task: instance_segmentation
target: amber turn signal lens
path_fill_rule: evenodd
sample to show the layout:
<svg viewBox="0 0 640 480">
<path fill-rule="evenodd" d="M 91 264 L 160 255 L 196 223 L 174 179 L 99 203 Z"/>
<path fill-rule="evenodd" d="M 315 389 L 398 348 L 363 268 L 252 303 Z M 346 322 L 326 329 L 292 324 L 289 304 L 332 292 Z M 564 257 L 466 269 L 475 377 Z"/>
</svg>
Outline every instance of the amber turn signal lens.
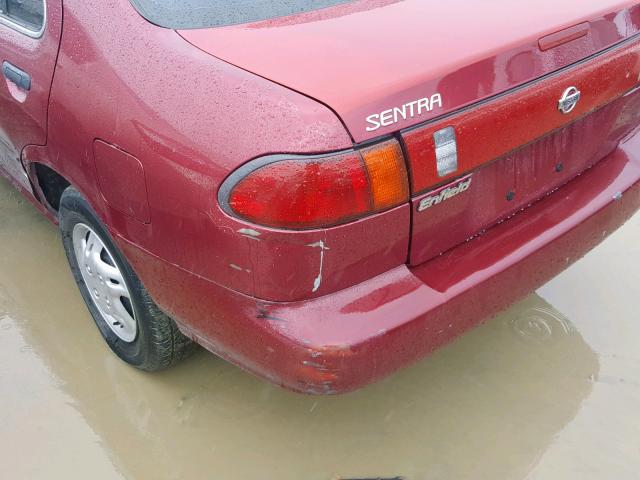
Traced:
<svg viewBox="0 0 640 480">
<path fill-rule="evenodd" d="M 379 211 L 408 201 L 409 193 L 408 177 L 401 148 L 397 141 L 393 140 L 360 151 L 366 166 L 369 178 L 372 197 L 375 211 Z"/>
</svg>

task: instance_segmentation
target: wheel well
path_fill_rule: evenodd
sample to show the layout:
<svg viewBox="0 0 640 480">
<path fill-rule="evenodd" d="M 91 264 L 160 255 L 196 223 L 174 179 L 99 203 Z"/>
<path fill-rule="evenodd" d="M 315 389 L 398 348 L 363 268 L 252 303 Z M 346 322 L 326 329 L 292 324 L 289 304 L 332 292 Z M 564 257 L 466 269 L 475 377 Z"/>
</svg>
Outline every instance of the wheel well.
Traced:
<svg viewBox="0 0 640 480">
<path fill-rule="evenodd" d="M 65 189 L 71 185 L 67 180 L 52 169 L 42 164 L 35 164 L 35 171 L 40 188 L 44 196 L 46 201 L 53 210 L 58 211 L 61 197 Z"/>
</svg>

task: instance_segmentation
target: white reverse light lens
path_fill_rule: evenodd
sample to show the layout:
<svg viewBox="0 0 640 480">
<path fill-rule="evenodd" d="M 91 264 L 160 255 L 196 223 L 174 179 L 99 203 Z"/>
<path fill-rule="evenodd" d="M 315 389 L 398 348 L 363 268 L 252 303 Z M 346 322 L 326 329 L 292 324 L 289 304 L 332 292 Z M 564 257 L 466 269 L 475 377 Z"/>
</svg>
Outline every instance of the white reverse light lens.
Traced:
<svg viewBox="0 0 640 480">
<path fill-rule="evenodd" d="M 434 133 L 434 136 L 438 176 L 443 177 L 455 172 L 458 168 L 458 162 L 457 147 L 455 129 L 452 127 L 448 127 Z"/>
</svg>

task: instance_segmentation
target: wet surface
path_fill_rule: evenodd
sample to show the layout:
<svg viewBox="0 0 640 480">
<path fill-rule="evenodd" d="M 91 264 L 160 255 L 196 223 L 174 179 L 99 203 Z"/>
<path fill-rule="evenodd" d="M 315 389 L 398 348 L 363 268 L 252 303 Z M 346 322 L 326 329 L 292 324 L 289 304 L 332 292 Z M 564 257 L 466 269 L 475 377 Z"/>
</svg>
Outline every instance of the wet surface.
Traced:
<svg viewBox="0 0 640 480">
<path fill-rule="evenodd" d="M 636 217 L 591 254 L 525 300 L 434 355 L 380 383 L 346 396 L 326 398 L 300 396 L 267 384 L 203 351 L 171 370 L 160 374 L 143 374 L 123 364 L 104 345 L 85 308 L 69 272 L 56 230 L 4 180 L 0 180 L 0 444 L 4 478 L 27 479 L 86 478 L 179 479 L 333 479 L 343 477 L 402 476 L 408 480 L 475 479 L 637 478 L 640 467 L 640 326 L 637 303 L 640 291 L 640 215 Z"/>
</svg>

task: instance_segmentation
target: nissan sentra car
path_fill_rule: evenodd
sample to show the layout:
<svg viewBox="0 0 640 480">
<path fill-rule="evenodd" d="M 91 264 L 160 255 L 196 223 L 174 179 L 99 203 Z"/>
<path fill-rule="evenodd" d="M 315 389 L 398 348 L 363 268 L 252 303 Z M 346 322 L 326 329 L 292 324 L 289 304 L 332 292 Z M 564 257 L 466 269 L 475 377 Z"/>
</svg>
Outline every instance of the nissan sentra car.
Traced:
<svg viewBox="0 0 640 480">
<path fill-rule="evenodd" d="M 377 380 L 435 350 L 544 283 L 591 250 L 640 208 L 640 3 L 620 0 L 557 0 L 470 2 L 463 0 L 293 0 L 286 2 L 230 0 L 0 0 L 0 45 L 3 79 L 0 91 L 0 168 L 15 186 L 60 229 L 73 276 L 106 343 L 124 361 L 147 372 L 169 367 L 199 345 L 255 374 L 292 390 L 314 394 L 345 393 Z"/>
</svg>

